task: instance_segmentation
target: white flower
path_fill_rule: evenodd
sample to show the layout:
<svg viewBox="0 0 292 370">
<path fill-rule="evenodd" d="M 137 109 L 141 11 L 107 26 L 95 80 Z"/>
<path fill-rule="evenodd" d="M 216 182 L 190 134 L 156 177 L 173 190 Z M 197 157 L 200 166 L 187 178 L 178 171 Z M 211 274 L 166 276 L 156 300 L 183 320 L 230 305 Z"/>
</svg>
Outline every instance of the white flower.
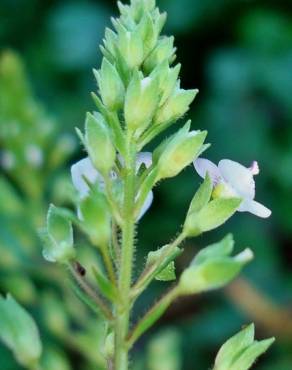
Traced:
<svg viewBox="0 0 292 370">
<path fill-rule="evenodd" d="M 97 180 L 103 189 L 104 185 L 104 181 L 102 175 L 96 170 L 88 156 L 75 164 L 71 166 L 71 171 L 72 181 L 74 186 L 79 193 L 80 197 L 84 198 L 88 195 L 89 189 L 88 185 L 85 180 L 85 179 L 93 185 Z M 136 164 L 136 170 L 137 172 L 143 163 L 148 169 L 152 163 L 152 154 L 148 152 L 142 152 L 138 154 Z M 143 216 L 150 207 L 152 203 L 153 199 L 153 192 L 151 191 L 148 195 L 141 210 L 139 215 L 138 220 Z M 113 170 L 110 175 L 113 180 L 117 175 Z M 123 161 L 120 157 L 121 164 Z"/>
<path fill-rule="evenodd" d="M 206 159 L 199 158 L 194 162 L 194 166 L 198 174 L 204 179 L 207 173 L 208 173 L 214 185 L 213 195 L 215 196 L 228 197 L 233 196 L 242 198 L 242 202 L 237 211 L 244 212 L 249 212 L 259 217 L 266 218 L 271 215 L 271 211 L 267 208 L 254 200 L 255 196 L 255 182 L 253 176 L 259 173 L 258 163 L 254 161 L 249 169 L 236 162 L 227 159 L 221 160 L 217 166 L 212 162 Z"/>
</svg>

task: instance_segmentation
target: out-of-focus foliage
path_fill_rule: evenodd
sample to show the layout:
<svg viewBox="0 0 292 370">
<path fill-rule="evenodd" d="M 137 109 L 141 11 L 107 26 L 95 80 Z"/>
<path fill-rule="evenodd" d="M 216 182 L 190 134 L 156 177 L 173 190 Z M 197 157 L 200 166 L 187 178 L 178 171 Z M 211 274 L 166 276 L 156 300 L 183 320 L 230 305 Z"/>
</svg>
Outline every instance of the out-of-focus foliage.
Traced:
<svg viewBox="0 0 292 370">
<path fill-rule="evenodd" d="M 91 316 L 70 290 L 65 274 L 58 269 L 45 263 L 41 255 L 41 243 L 37 234 L 38 228 L 43 225 L 47 201 L 55 199 L 58 203 L 69 204 L 74 194 L 68 179 L 69 174 L 64 171 L 64 166 L 75 149 L 75 142 L 72 135 L 64 133 L 54 120 L 50 118 L 39 103 L 33 98 L 22 63 L 18 56 L 11 52 L 4 52 L 0 60 L 0 129 L 1 163 L 0 192 L 1 196 L 0 209 L 0 225 L 1 281 L 0 288 L 2 293 L 9 291 L 33 313 L 41 331 L 44 346 L 43 367 L 48 370 L 55 368 L 67 370 L 71 368 L 70 352 L 80 356 L 80 363 L 89 368 L 93 363 L 96 369 L 103 364 L 102 359 L 96 350 L 95 354 L 87 343 L 96 342 L 97 348 L 102 337 L 101 325 L 95 322 L 93 327 Z M 15 362 L 1 345 L 0 350 L 0 367 L 5 369 L 14 368 Z"/>
<path fill-rule="evenodd" d="M 268 356 L 258 362 L 254 368 L 269 370 L 290 370 L 292 366 L 292 317 L 289 307 L 291 300 L 292 274 L 291 266 L 292 222 L 291 214 L 292 204 L 292 108 L 292 5 L 290 0 L 249 1 L 239 0 L 160 0 L 157 5 L 168 11 L 168 28 L 175 35 L 179 49 L 178 59 L 183 65 L 183 86 L 190 88 L 199 86 L 200 92 L 192 109 L 193 127 L 208 128 L 210 141 L 215 143 L 208 153 L 216 162 L 223 157 L 231 158 L 247 165 L 254 159 L 258 159 L 262 172 L 257 184 L 264 203 L 274 211 L 268 223 L 239 213 L 232 222 L 232 229 L 239 246 L 252 246 L 256 257 L 246 274 L 255 286 L 244 280 L 236 282 L 226 291 L 226 298 L 218 298 L 217 294 L 183 300 L 173 306 L 161 321 L 161 327 L 176 326 L 176 335 L 181 338 L 182 369 L 208 369 L 220 345 L 243 325 L 253 320 L 259 330 L 259 338 L 275 334 L 277 340 Z M 61 134 L 72 133 L 74 126 L 83 123 L 84 113 L 92 105 L 87 91 L 96 87 L 89 67 L 98 66 L 100 55 L 97 49 L 110 14 L 114 12 L 115 1 L 106 0 L 75 1 L 2 0 L 0 6 L 0 45 L 18 50 L 28 67 L 35 90 L 50 109 L 51 115 L 57 117 L 55 124 L 26 93 L 26 103 L 21 99 L 26 83 L 9 81 L 14 78 L 6 73 L 0 80 L 0 105 L 5 104 L 5 115 L 0 111 L 0 143 L 3 174 L 0 179 L 0 207 L 1 291 L 10 290 L 21 302 L 25 303 L 41 326 L 42 335 L 49 349 L 43 358 L 48 368 L 69 369 L 64 353 L 69 357 L 75 368 L 82 359 L 76 350 L 76 341 L 85 352 L 90 337 L 95 338 L 96 323 L 87 319 L 88 314 L 71 294 L 62 274 L 42 261 L 39 242 L 35 230 L 43 221 L 45 204 L 58 198 L 58 204 L 66 202 L 71 191 L 64 185 L 69 165 L 65 173 L 66 155 L 62 156 L 58 166 L 54 160 L 56 143 Z M 192 171 L 187 169 L 180 178 L 162 183 L 156 193 L 152 210 L 146 215 L 141 228 L 143 244 L 137 252 L 137 261 L 143 261 L 146 251 L 155 250 L 158 245 L 151 245 L 154 231 L 160 246 L 172 237 L 178 222 L 183 222 L 185 210 L 198 183 Z M 192 256 L 202 246 L 213 242 L 227 233 L 225 229 L 190 243 L 187 249 Z M 140 313 L 158 292 L 166 289 L 166 282 L 157 282 L 138 303 Z M 147 368 L 144 349 L 151 353 L 150 335 L 138 344 L 136 352 L 137 363 L 141 361 L 141 369 Z M 19 368 L 1 345 L 0 368 L 14 370 Z M 36 168 L 25 155 L 29 144 L 33 144 L 32 159 L 36 159 L 35 145 L 41 149 L 43 164 Z M 23 140 L 11 138 L 15 120 L 23 133 Z M 9 170 L 11 163 L 11 148 L 15 158 L 19 160 L 17 172 Z M 191 257 L 181 257 L 181 267 Z M 69 322 L 65 319 L 64 310 L 71 314 Z M 10 53 L 4 55 L 2 60 L 13 59 Z M 18 61 L 14 61 L 3 67 L 9 69 Z M 74 335 L 70 334 L 69 327 L 79 331 Z M 9 136 L 5 131 L 9 121 Z M 50 128 L 46 134 L 43 130 L 46 126 Z M 92 361 L 97 353 L 91 353 Z M 176 268 L 180 274 L 180 263 Z"/>
</svg>

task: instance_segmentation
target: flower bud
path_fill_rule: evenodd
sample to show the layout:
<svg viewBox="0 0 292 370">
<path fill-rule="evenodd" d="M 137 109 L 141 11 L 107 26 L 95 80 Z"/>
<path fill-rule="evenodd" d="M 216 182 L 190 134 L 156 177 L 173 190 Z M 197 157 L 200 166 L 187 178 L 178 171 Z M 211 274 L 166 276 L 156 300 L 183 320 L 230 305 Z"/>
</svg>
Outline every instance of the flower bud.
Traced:
<svg viewBox="0 0 292 370">
<path fill-rule="evenodd" d="M 81 200 L 79 210 L 82 227 L 89 237 L 91 241 L 94 245 L 99 247 L 103 247 L 107 245 L 110 239 L 111 231 L 111 219 L 108 204 L 105 195 L 96 187 L 92 188 L 87 196 Z"/>
<path fill-rule="evenodd" d="M 139 33 L 134 31 L 132 32 L 128 31 L 123 25 L 119 25 L 118 36 L 118 42 L 117 42 L 119 49 L 120 53 L 124 59 L 127 65 L 130 70 L 140 66 L 143 60 L 144 54 L 143 45 L 143 41 Z"/>
<path fill-rule="evenodd" d="M 88 153 L 92 162 L 96 169 L 102 173 L 102 174 L 107 173 L 111 170 L 114 164 L 116 156 L 116 152 L 113 144 L 110 131 L 102 115 L 96 112 L 95 115 L 88 113 L 86 118 L 85 127 L 85 145 Z"/>
<path fill-rule="evenodd" d="M 173 45 L 174 43 L 174 37 L 163 37 L 163 38 L 159 40 L 156 47 L 155 48 L 146 59 L 143 66 L 145 71 L 149 73 L 154 70 L 155 67 L 160 64 L 166 60 L 169 62 L 171 61 L 174 55 L 176 50 Z"/>
<path fill-rule="evenodd" d="M 125 89 L 122 81 L 119 74 L 116 69 L 108 60 L 104 58 L 101 66 L 101 70 L 99 72 L 94 69 L 94 73 L 98 83 L 101 97 L 104 104 L 107 108 L 113 111 L 117 110 L 122 107 L 124 101 Z"/>
<path fill-rule="evenodd" d="M 157 88 L 158 84 L 157 80 L 150 77 L 145 78 L 141 79 L 138 73 L 139 72 L 135 72 L 129 85 L 126 93 L 125 106 L 125 118 L 127 126 L 129 129 L 134 131 L 137 130 L 137 133 L 141 134 L 147 127 L 150 124 L 156 109 L 158 103 L 158 99 Z"/>
<path fill-rule="evenodd" d="M 158 34 L 155 28 L 151 15 L 147 12 L 146 12 L 139 23 L 137 32 L 139 32 L 143 41 L 144 51 L 144 57 L 148 56 L 155 46 L 157 42 Z"/>
<path fill-rule="evenodd" d="M 191 103 L 194 99 L 198 92 L 198 90 L 187 90 L 181 89 L 177 86 L 170 97 L 166 101 L 163 106 L 159 108 L 154 118 L 154 123 L 157 125 L 167 124 L 173 122 L 177 120 L 185 114 L 188 110 Z"/>
<path fill-rule="evenodd" d="M 274 338 L 267 339 L 259 341 L 254 340 L 254 324 L 250 324 L 245 328 L 225 342 L 219 351 L 216 357 L 215 362 L 214 370 L 226 370 L 233 369 L 248 370 L 259 356 L 265 352 L 274 341 Z"/>
<path fill-rule="evenodd" d="M 193 161 L 199 153 L 206 137 L 207 133 L 206 131 L 185 131 L 183 128 L 168 141 L 159 159 L 157 164 L 158 168 L 158 179 L 167 178 L 176 176 L 179 172 Z"/>
<path fill-rule="evenodd" d="M 42 346 L 39 335 L 38 329 L 33 319 L 25 309 L 16 302 L 12 296 L 9 295 L 5 298 L 0 296 L 0 338 L 10 349 L 21 366 L 28 368 L 35 368 L 40 358 L 42 351 Z"/>
<path fill-rule="evenodd" d="M 74 247 L 73 234 L 73 230 L 71 222 L 62 214 L 62 210 L 58 208 L 51 204 L 47 216 L 47 224 L 45 230 L 41 230 L 40 235 L 42 239 L 44 244 L 43 255 L 47 261 L 52 262 L 65 263 L 74 258 L 76 253 Z"/>
<path fill-rule="evenodd" d="M 159 82 L 159 91 L 161 98 L 160 97 L 159 107 L 161 107 L 166 101 L 174 90 L 176 85 L 177 85 L 177 79 L 180 71 L 181 65 L 179 64 L 173 68 L 169 67 L 168 61 L 164 61 L 164 62 L 156 67 L 151 74 L 150 77 L 157 78 Z"/>
<path fill-rule="evenodd" d="M 227 237 L 222 240 L 218 243 L 209 246 L 200 251 L 193 260 L 190 265 L 182 274 L 179 281 L 178 290 L 180 294 L 193 294 L 219 288 L 225 285 L 238 275 L 244 265 L 252 259 L 253 255 L 250 249 L 246 249 L 235 257 L 231 257 L 230 255 L 233 249 L 233 238 Z"/>
</svg>

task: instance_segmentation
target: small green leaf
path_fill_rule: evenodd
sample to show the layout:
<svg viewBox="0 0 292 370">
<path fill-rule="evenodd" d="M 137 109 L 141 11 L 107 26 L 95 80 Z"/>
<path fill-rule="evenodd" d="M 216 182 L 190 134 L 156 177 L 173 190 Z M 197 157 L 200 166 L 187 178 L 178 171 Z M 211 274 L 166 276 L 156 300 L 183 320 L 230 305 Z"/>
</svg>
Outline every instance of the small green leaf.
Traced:
<svg viewBox="0 0 292 370">
<path fill-rule="evenodd" d="M 42 345 L 41 343 L 38 329 L 33 319 L 25 309 L 16 302 L 12 296 L 8 295 L 6 298 L 0 296 L 0 338 L 12 351 L 16 359 L 22 366 L 31 368 L 37 365 L 42 352 Z"/>
<path fill-rule="evenodd" d="M 117 291 L 115 287 L 96 267 L 93 267 L 92 270 L 96 281 L 101 293 L 107 298 L 111 301 L 114 302 L 117 298 Z"/>
<path fill-rule="evenodd" d="M 177 247 L 169 255 L 168 251 L 171 247 L 171 245 L 166 245 L 155 251 L 149 252 L 146 263 L 145 270 L 150 269 L 154 267 L 153 271 L 151 275 L 154 279 L 154 276 L 156 280 L 167 281 L 175 280 L 176 276 L 175 275 L 175 266 L 173 261 L 176 257 L 182 253 L 181 249 Z"/>
</svg>

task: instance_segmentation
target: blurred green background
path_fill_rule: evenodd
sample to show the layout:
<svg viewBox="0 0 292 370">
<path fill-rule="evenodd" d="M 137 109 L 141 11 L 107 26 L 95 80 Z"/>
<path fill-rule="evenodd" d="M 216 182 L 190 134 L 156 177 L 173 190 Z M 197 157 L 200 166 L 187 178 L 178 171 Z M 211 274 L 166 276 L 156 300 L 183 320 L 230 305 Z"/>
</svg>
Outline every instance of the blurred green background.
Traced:
<svg viewBox="0 0 292 370">
<path fill-rule="evenodd" d="M 178 274 L 199 248 L 224 236 L 227 232 L 232 231 L 239 249 L 249 245 L 257 257 L 240 278 L 225 290 L 182 300 L 173 305 L 155 328 L 139 341 L 133 355 L 134 369 L 165 370 L 202 370 L 210 368 L 217 349 L 229 337 L 250 321 L 255 321 L 259 339 L 274 334 L 277 340 L 270 351 L 254 367 L 260 370 L 292 370 L 292 364 L 292 247 L 292 0 L 160 0 L 157 5 L 168 12 L 167 33 L 175 35 L 179 61 L 182 65 L 182 87 L 199 88 L 200 92 L 190 112 L 194 128 L 208 129 L 211 146 L 206 155 L 214 161 L 229 157 L 248 166 L 254 159 L 258 160 L 261 172 L 257 179 L 257 199 L 273 210 L 273 216 L 267 221 L 239 212 L 223 228 L 187 243 L 185 254 L 179 259 L 177 266 Z M 99 65 L 101 57 L 98 46 L 101 42 L 105 26 L 110 26 L 110 16 L 117 14 L 115 1 L 50 0 L 0 0 L 0 164 L 0 288 L 3 293 L 9 290 L 28 308 L 38 322 L 46 349 L 43 362 L 46 370 L 103 369 L 98 350 L 101 346 L 103 328 L 72 293 L 62 270 L 43 261 L 36 229 L 43 224 L 45 212 L 50 202 L 60 205 L 70 205 L 73 196 L 69 178 L 69 166 L 85 154 L 75 138 L 74 126 L 82 127 L 86 111 L 94 109 L 89 92 L 96 89 L 91 69 Z M 141 223 L 136 259 L 136 273 L 141 271 L 146 252 L 164 244 L 173 237 L 182 223 L 187 206 L 200 181 L 190 166 L 177 178 L 165 181 L 155 191 L 154 204 Z M 139 316 L 154 299 L 167 288 L 167 283 L 155 283 L 138 302 L 135 315 Z M 8 351 L 0 344 L 0 370 L 15 370 L 19 368 Z M 92 254 L 80 237 L 80 258 L 85 264 Z"/>
</svg>

